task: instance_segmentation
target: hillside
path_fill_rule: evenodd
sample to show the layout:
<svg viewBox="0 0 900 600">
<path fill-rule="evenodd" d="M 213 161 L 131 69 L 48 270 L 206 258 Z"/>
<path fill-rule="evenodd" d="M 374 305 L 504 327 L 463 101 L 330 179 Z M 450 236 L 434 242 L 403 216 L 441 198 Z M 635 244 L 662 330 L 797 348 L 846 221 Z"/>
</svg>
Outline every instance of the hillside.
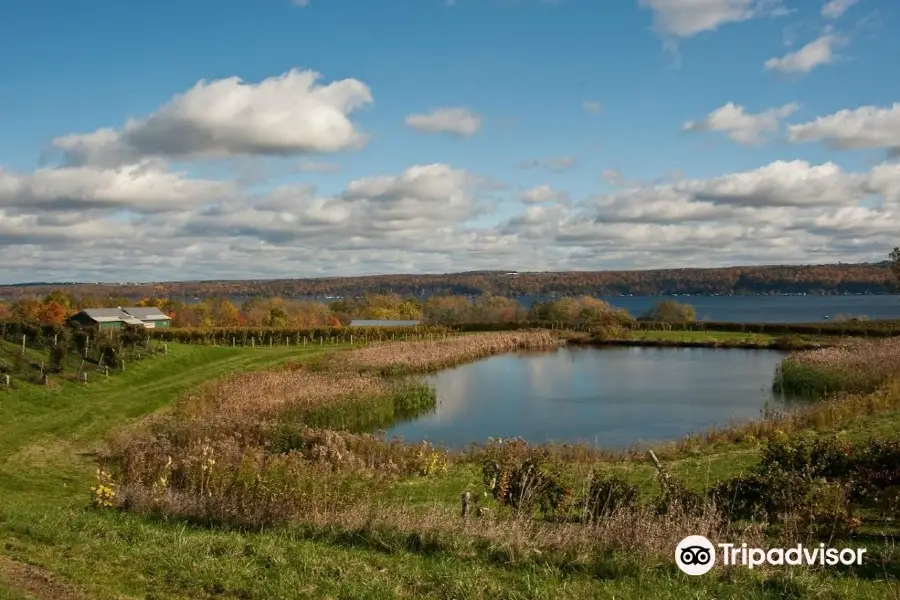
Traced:
<svg viewBox="0 0 900 600">
<path fill-rule="evenodd" d="M 615 295 L 809 293 L 888 293 L 894 290 L 894 281 L 887 263 L 863 264 L 728 267 L 723 268 L 614 271 L 556 272 L 523 272 L 516 274 L 501 272 L 475 272 L 448 274 L 404 274 L 330 278 L 228 281 L 222 280 L 146 283 L 41 283 L 0 286 L 0 298 L 11 300 L 31 294 L 45 294 L 52 288 L 62 288 L 73 294 L 132 297 L 163 296 L 176 297 L 245 296 L 316 297 L 333 296 L 358 296 L 367 293 L 395 293 L 412 296 L 443 294 L 480 295 L 486 293 L 507 296 L 570 294 Z"/>
</svg>

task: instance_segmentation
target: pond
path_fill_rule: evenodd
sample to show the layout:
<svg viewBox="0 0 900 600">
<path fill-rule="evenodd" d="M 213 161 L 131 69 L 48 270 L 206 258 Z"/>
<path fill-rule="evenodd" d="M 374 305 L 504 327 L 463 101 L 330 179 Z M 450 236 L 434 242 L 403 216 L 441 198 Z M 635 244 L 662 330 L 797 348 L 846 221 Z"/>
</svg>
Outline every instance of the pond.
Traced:
<svg viewBox="0 0 900 600">
<path fill-rule="evenodd" d="M 564 347 L 552 352 L 523 352 L 497 356 L 437 373 L 426 379 L 436 388 L 438 404 L 434 412 L 386 430 L 388 437 L 400 436 L 410 443 L 426 439 L 449 448 L 462 448 L 473 442 L 483 443 L 489 438 L 521 437 L 531 442 L 586 442 L 605 448 L 625 448 L 635 444 L 676 439 L 717 426 L 760 417 L 765 407 L 784 408 L 791 401 L 770 391 L 775 369 L 785 353 L 769 350 L 690 348 L 592 348 Z"/>
</svg>

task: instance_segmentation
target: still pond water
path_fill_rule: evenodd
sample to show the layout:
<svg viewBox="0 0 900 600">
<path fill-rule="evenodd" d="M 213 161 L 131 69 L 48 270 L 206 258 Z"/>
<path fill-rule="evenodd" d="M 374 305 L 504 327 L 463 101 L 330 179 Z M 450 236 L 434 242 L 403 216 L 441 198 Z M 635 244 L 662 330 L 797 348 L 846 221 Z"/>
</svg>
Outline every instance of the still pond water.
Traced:
<svg viewBox="0 0 900 600">
<path fill-rule="evenodd" d="M 500 355 L 438 373 L 427 379 L 437 390 L 438 406 L 433 413 L 388 429 L 388 437 L 401 436 L 410 443 L 426 439 L 449 448 L 462 448 L 473 442 L 484 442 L 490 437 L 522 437 L 531 442 L 586 442 L 606 448 L 623 448 L 639 443 L 674 439 L 737 420 L 759 418 L 764 407 L 784 408 L 791 400 L 775 396 L 771 390 L 775 367 L 785 354 L 769 350 L 686 348 L 563 348 L 553 351 Z"/>
</svg>

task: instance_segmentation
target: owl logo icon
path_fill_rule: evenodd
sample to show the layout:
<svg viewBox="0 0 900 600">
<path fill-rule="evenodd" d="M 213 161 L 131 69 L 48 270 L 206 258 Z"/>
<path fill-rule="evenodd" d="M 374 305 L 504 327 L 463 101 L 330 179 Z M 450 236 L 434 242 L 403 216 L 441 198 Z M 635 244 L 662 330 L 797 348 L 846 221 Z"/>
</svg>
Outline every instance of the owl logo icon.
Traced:
<svg viewBox="0 0 900 600">
<path fill-rule="evenodd" d="M 715 549 L 713 544 L 703 536 L 693 535 L 685 538 L 677 545 L 675 552 L 675 558 L 677 566 L 686 574 L 694 576 L 704 574 L 711 570 L 715 563 Z"/>
</svg>

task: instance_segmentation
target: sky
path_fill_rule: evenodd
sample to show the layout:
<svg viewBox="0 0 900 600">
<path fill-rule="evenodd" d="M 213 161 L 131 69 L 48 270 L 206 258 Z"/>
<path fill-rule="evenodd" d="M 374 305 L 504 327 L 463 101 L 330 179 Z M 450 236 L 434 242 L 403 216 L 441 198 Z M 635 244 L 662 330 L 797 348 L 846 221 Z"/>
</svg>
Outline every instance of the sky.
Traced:
<svg viewBox="0 0 900 600">
<path fill-rule="evenodd" d="M 0 284 L 33 281 L 153 281 L 311 277 L 481 270 L 562 271 L 881 261 L 896 244 L 900 218 L 900 1 L 882 0 L 291 0 L 158 2 L 0 1 L 0 55 L 15 58 L 0 63 Z"/>
</svg>

